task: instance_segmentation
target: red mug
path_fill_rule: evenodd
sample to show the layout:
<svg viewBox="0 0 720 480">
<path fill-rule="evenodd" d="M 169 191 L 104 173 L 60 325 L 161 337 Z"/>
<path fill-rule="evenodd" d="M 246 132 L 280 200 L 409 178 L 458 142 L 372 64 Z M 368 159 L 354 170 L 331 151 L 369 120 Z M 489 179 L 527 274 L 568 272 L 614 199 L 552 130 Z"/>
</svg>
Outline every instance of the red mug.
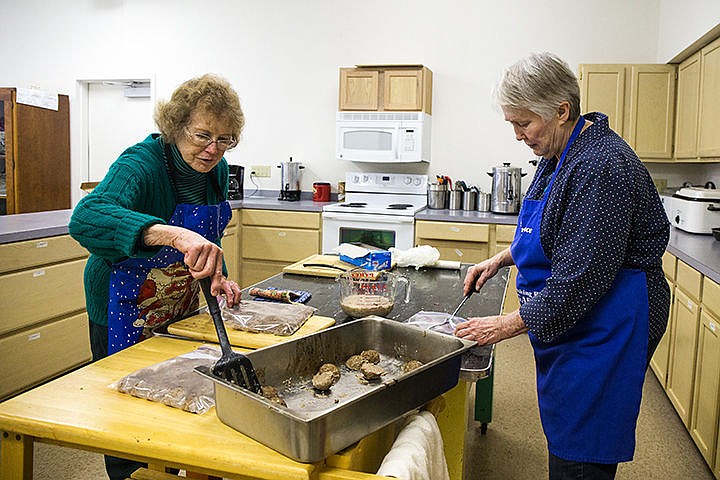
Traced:
<svg viewBox="0 0 720 480">
<path fill-rule="evenodd" d="M 331 188 L 330 183 L 324 182 L 314 182 L 313 185 L 313 201 L 324 202 L 330 202 L 330 194 Z"/>
</svg>

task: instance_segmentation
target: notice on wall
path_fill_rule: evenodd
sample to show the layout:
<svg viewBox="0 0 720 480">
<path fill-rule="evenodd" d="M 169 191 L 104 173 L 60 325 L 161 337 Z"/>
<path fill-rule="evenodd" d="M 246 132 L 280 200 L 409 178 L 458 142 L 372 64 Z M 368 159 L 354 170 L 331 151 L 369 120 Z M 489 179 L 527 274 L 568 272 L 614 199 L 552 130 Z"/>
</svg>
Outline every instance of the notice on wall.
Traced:
<svg viewBox="0 0 720 480">
<path fill-rule="evenodd" d="M 58 94 L 42 91 L 37 89 L 17 88 L 16 91 L 16 102 L 18 103 L 57 111 L 58 109 L 59 99 Z"/>
</svg>

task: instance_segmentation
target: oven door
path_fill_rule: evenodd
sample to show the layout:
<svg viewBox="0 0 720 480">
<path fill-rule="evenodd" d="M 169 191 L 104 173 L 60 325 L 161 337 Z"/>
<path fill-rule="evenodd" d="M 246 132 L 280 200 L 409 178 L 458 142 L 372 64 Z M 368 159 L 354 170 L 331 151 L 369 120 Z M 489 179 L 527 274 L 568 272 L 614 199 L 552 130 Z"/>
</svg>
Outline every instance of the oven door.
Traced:
<svg viewBox="0 0 720 480">
<path fill-rule="evenodd" d="M 404 216 L 326 212 L 322 212 L 323 227 L 322 241 L 323 253 L 332 253 L 333 249 L 342 243 L 363 243 L 386 249 L 393 247 L 402 250 L 413 248 L 414 238 L 414 216 Z"/>
</svg>

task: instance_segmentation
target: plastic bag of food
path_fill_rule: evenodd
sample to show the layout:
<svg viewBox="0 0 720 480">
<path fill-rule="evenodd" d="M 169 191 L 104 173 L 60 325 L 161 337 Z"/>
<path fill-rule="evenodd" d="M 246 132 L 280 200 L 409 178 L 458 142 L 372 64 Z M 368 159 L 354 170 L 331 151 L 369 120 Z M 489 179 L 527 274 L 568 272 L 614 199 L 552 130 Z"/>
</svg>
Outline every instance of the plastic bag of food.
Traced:
<svg viewBox="0 0 720 480">
<path fill-rule="evenodd" d="M 389 249 L 392 255 L 393 262 L 399 267 L 415 266 L 418 269 L 423 266 L 435 264 L 439 260 L 440 256 L 439 250 L 437 248 L 427 245 L 420 245 L 422 246 L 413 247 L 407 250 L 399 250 L 393 247 Z"/>
<path fill-rule="evenodd" d="M 202 414 L 215 405 L 214 390 L 213 382 L 194 371 L 195 366 L 205 366 L 212 367 L 220 357 L 220 351 L 217 347 L 209 346 L 202 346 L 193 351 L 136 371 L 111 384 L 110 387 L 123 393 L 153 401 L 194 413 Z"/>
<path fill-rule="evenodd" d="M 231 308 L 224 301 L 220 302 L 222 317 L 228 327 L 233 329 L 259 333 L 267 333 L 284 336 L 292 335 L 315 313 L 316 308 L 297 303 L 283 303 L 243 300 Z"/>
<path fill-rule="evenodd" d="M 445 312 L 419 311 L 408 319 L 407 324 L 424 330 L 430 330 L 450 335 L 454 335 L 454 331 L 457 324 L 465 321 L 465 318 L 457 317 Z"/>
</svg>

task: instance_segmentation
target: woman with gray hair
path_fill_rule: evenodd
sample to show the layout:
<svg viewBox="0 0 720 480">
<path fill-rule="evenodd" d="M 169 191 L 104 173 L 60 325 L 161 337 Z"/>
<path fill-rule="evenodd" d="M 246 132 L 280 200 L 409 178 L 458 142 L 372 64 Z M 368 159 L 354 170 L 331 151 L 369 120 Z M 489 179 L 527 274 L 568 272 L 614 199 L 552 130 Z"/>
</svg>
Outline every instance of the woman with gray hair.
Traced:
<svg viewBox="0 0 720 480">
<path fill-rule="evenodd" d="M 503 266 L 517 266 L 517 289 L 521 308 L 507 315 L 471 318 L 457 326 L 455 335 L 488 345 L 527 332 L 535 355 L 540 417 L 549 446 L 549 479 L 614 479 L 618 463 L 632 460 L 635 446 L 635 432 L 646 368 L 666 328 L 669 309 L 669 290 L 662 269 L 661 258 L 669 239 L 669 224 L 658 194 L 644 165 L 624 140 L 609 128 L 607 116 L 598 112 L 581 115 L 578 81 L 567 63 L 551 53 L 533 54 L 507 69 L 496 90 L 496 100 L 514 130 L 516 139 L 524 142 L 541 160 L 521 206 L 515 236 L 510 248 L 468 269 L 463 292 L 476 291 Z"/>
</svg>

